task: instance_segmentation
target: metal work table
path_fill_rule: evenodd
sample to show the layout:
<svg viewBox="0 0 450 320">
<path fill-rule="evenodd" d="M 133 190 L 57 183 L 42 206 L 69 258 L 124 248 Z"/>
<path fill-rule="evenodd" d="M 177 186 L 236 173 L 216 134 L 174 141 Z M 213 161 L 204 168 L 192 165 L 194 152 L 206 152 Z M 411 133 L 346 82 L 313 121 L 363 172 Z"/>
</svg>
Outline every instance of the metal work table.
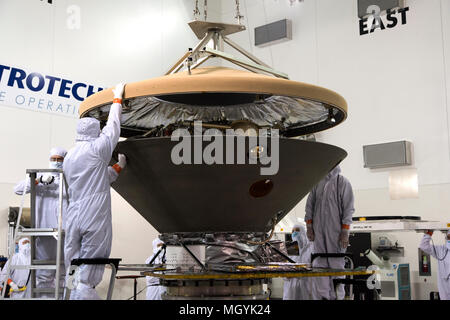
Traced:
<svg viewBox="0 0 450 320">
<path fill-rule="evenodd" d="M 365 220 L 362 218 L 358 221 L 353 221 L 352 226 L 351 224 L 350 232 L 384 232 L 411 231 L 422 232 L 428 230 L 434 230 L 445 231 L 450 229 L 450 223 L 434 221 L 415 220 L 403 219 L 381 220 Z"/>
</svg>

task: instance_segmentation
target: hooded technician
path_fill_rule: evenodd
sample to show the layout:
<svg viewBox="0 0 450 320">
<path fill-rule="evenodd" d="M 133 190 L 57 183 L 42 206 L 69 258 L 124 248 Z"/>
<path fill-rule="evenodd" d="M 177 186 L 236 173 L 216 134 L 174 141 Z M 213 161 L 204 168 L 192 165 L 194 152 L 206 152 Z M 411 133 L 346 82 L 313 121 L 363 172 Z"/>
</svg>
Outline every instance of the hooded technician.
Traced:
<svg viewBox="0 0 450 320">
<path fill-rule="evenodd" d="M 30 242 L 28 238 L 23 238 L 19 240 L 19 248 L 18 252 L 13 255 L 11 259 L 7 261 L 1 273 L 0 282 L 2 286 L 8 284 L 10 287 L 10 298 L 13 299 L 30 298 L 30 291 L 28 288 L 30 281 L 30 270 L 24 269 L 11 269 L 9 278 L 6 280 L 7 272 L 9 264 L 14 265 L 30 265 L 31 261 L 30 254 Z"/>
<path fill-rule="evenodd" d="M 60 181 L 58 173 L 45 173 L 43 174 L 38 174 L 36 181 L 36 207 L 35 228 L 58 228 L 59 202 L 59 189 Z M 36 237 L 35 250 L 35 258 L 38 260 L 56 260 L 57 241 L 54 237 Z M 56 270 L 36 270 L 36 282 L 37 288 L 55 288 L 55 282 Z M 64 148 L 55 147 L 50 150 L 49 159 L 49 169 L 62 169 L 64 158 L 67 153 Z M 14 188 L 14 192 L 18 195 L 23 195 L 24 186 L 26 194 L 30 192 L 30 180 L 26 179 L 18 183 Z M 63 218 L 67 208 L 67 200 L 64 188 L 63 201 Z M 54 295 L 48 293 L 42 293 L 39 297 L 49 297 Z M 61 287 L 64 282 L 64 273 L 63 271 L 60 280 Z M 64 230 L 64 218 L 61 223 Z"/>
<path fill-rule="evenodd" d="M 311 300 L 311 279 L 308 277 L 304 277 L 302 278 L 285 278 L 284 282 L 283 295 L 283 300 Z M 299 224 L 297 224 L 293 227 L 291 236 L 293 241 L 296 241 L 298 244 L 299 252 L 299 256 L 289 256 L 297 263 L 310 263 L 311 259 L 311 255 L 313 251 L 313 243 L 307 239 L 305 227 Z"/>
<path fill-rule="evenodd" d="M 146 296 L 146 300 L 161 300 L 161 296 L 165 291 L 165 287 L 159 285 L 159 278 L 147 276 L 146 279 L 147 287 Z M 164 243 L 159 238 L 155 238 L 152 243 L 153 247 L 153 255 L 147 258 L 144 264 L 149 264 L 153 258 L 159 251 L 162 247 Z M 152 264 L 160 264 L 164 263 L 162 251 L 155 259 Z"/>
<path fill-rule="evenodd" d="M 307 199 L 305 220 L 307 223 L 307 236 L 309 240 L 314 242 L 314 253 L 345 253 L 347 247 L 349 242 L 349 231 L 354 210 L 354 197 L 352 188 L 350 182 L 344 177 L 340 175 L 341 169 L 337 165 L 333 170 L 312 189 Z M 314 299 L 324 299 L 328 300 L 343 299 L 345 295 L 344 287 L 340 284 L 337 291 L 338 295 L 336 298 L 332 277 L 318 277 L 313 280 Z M 313 267 L 339 269 L 344 269 L 344 258 L 316 258 L 313 262 Z"/>
<path fill-rule="evenodd" d="M 421 250 L 437 259 L 438 261 L 438 283 L 439 295 L 441 300 L 450 300 L 450 230 L 447 231 L 446 236 L 446 245 L 437 245 L 431 244 L 432 240 L 433 231 L 428 230 L 424 236 L 419 246 Z"/>
<path fill-rule="evenodd" d="M 69 205 L 66 217 L 65 257 L 66 270 L 70 268 L 71 260 L 78 258 L 109 258 L 112 240 L 111 201 L 110 184 L 116 180 L 120 171 L 126 166 L 126 159 L 124 155 L 119 154 L 119 161 L 113 166 L 108 166 L 120 136 L 120 121 L 122 109 L 122 97 L 124 89 L 124 84 L 118 84 L 113 90 L 114 98 L 105 127 L 101 131 L 99 121 L 93 118 L 82 118 L 78 121 L 76 142 L 75 147 L 69 151 L 64 162 L 64 171 L 69 189 Z M 80 265 L 80 282 L 71 295 L 71 299 L 87 300 L 94 299 L 100 299 L 95 289 L 102 279 L 104 271 L 104 265 Z"/>
</svg>

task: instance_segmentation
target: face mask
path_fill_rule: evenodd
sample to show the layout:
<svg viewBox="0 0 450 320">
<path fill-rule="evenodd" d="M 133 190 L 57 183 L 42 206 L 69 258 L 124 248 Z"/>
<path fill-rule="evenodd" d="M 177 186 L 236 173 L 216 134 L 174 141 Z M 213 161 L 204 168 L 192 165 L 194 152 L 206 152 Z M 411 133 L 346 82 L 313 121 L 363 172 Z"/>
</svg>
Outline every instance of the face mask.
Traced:
<svg viewBox="0 0 450 320">
<path fill-rule="evenodd" d="M 293 241 L 297 241 L 298 235 L 299 237 L 299 232 L 296 231 L 292 233 L 291 237 Z"/>
<path fill-rule="evenodd" d="M 23 254 L 28 255 L 30 252 L 30 245 L 31 244 L 27 243 L 21 246 L 21 250 Z"/>
<path fill-rule="evenodd" d="M 62 169 L 63 167 L 63 162 L 54 161 L 50 161 L 49 164 L 49 168 L 52 169 Z"/>
</svg>

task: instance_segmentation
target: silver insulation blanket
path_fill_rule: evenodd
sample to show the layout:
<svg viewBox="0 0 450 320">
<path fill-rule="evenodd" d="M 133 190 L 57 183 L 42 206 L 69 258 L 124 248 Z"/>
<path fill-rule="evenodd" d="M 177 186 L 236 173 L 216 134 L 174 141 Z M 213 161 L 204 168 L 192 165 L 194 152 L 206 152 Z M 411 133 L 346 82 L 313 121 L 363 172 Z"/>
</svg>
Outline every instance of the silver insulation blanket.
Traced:
<svg viewBox="0 0 450 320">
<path fill-rule="evenodd" d="M 165 101 L 152 96 L 135 98 L 127 102 L 122 114 L 122 126 L 146 129 L 151 129 L 160 126 L 165 126 L 178 123 L 185 121 L 194 121 L 213 122 L 224 121 L 231 122 L 241 120 L 247 120 L 252 122 L 260 127 L 269 127 L 280 126 L 281 128 L 296 127 L 300 127 L 326 121 L 328 114 L 328 110 L 325 104 L 313 101 L 282 96 L 272 96 L 258 102 L 237 105 L 215 106 L 199 106 Z M 109 111 L 109 104 L 89 112 L 89 116 L 99 118 Z"/>
<path fill-rule="evenodd" d="M 206 247 L 206 252 L 205 256 L 207 264 L 238 264 L 247 263 L 252 264 L 257 263 L 280 262 L 285 262 L 285 259 L 269 246 L 250 245 L 242 243 L 230 242 L 222 241 L 224 242 L 217 243 L 213 245 L 209 244 Z M 271 241 L 271 244 L 279 250 L 287 255 L 285 243 L 280 241 Z"/>
</svg>

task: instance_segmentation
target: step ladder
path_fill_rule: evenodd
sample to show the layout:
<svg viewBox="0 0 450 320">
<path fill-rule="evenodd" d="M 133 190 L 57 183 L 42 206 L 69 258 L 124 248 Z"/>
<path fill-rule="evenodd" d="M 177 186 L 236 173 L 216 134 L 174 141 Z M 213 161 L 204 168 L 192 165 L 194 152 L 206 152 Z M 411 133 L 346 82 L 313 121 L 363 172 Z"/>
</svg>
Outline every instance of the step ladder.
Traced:
<svg viewBox="0 0 450 320">
<path fill-rule="evenodd" d="M 36 297 L 36 294 L 45 293 L 54 293 L 54 298 L 48 300 L 55 300 L 62 299 L 62 295 L 64 288 L 60 288 L 60 275 L 66 271 L 61 269 L 61 262 L 63 239 L 62 220 L 63 200 L 63 188 L 65 188 L 66 194 L 66 200 L 68 203 L 68 186 L 62 169 L 27 169 L 25 182 L 29 175 L 30 183 L 30 206 L 31 224 L 30 228 L 26 228 L 20 225 L 21 218 L 24 205 L 27 187 L 27 183 L 25 183 L 23 191 L 21 204 L 14 234 L 14 239 L 11 243 L 10 253 L 8 259 L 10 262 L 14 252 L 14 246 L 15 242 L 24 237 L 30 238 L 30 253 L 31 257 L 30 261 L 30 265 L 14 265 L 8 264 L 5 281 L 0 299 L 4 299 L 6 292 L 6 282 L 10 277 L 12 269 L 30 270 L 29 282 L 27 285 L 30 292 L 30 297 L 25 299 L 47 300 L 43 298 Z M 36 214 L 36 185 L 35 183 L 38 173 L 50 173 L 59 174 L 59 198 L 58 225 L 58 229 L 48 228 L 35 228 Z M 35 237 L 53 237 L 57 239 L 57 245 L 56 260 L 35 260 Z M 36 270 L 55 270 L 55 288 L 36 288 Z"/>
</svg>

